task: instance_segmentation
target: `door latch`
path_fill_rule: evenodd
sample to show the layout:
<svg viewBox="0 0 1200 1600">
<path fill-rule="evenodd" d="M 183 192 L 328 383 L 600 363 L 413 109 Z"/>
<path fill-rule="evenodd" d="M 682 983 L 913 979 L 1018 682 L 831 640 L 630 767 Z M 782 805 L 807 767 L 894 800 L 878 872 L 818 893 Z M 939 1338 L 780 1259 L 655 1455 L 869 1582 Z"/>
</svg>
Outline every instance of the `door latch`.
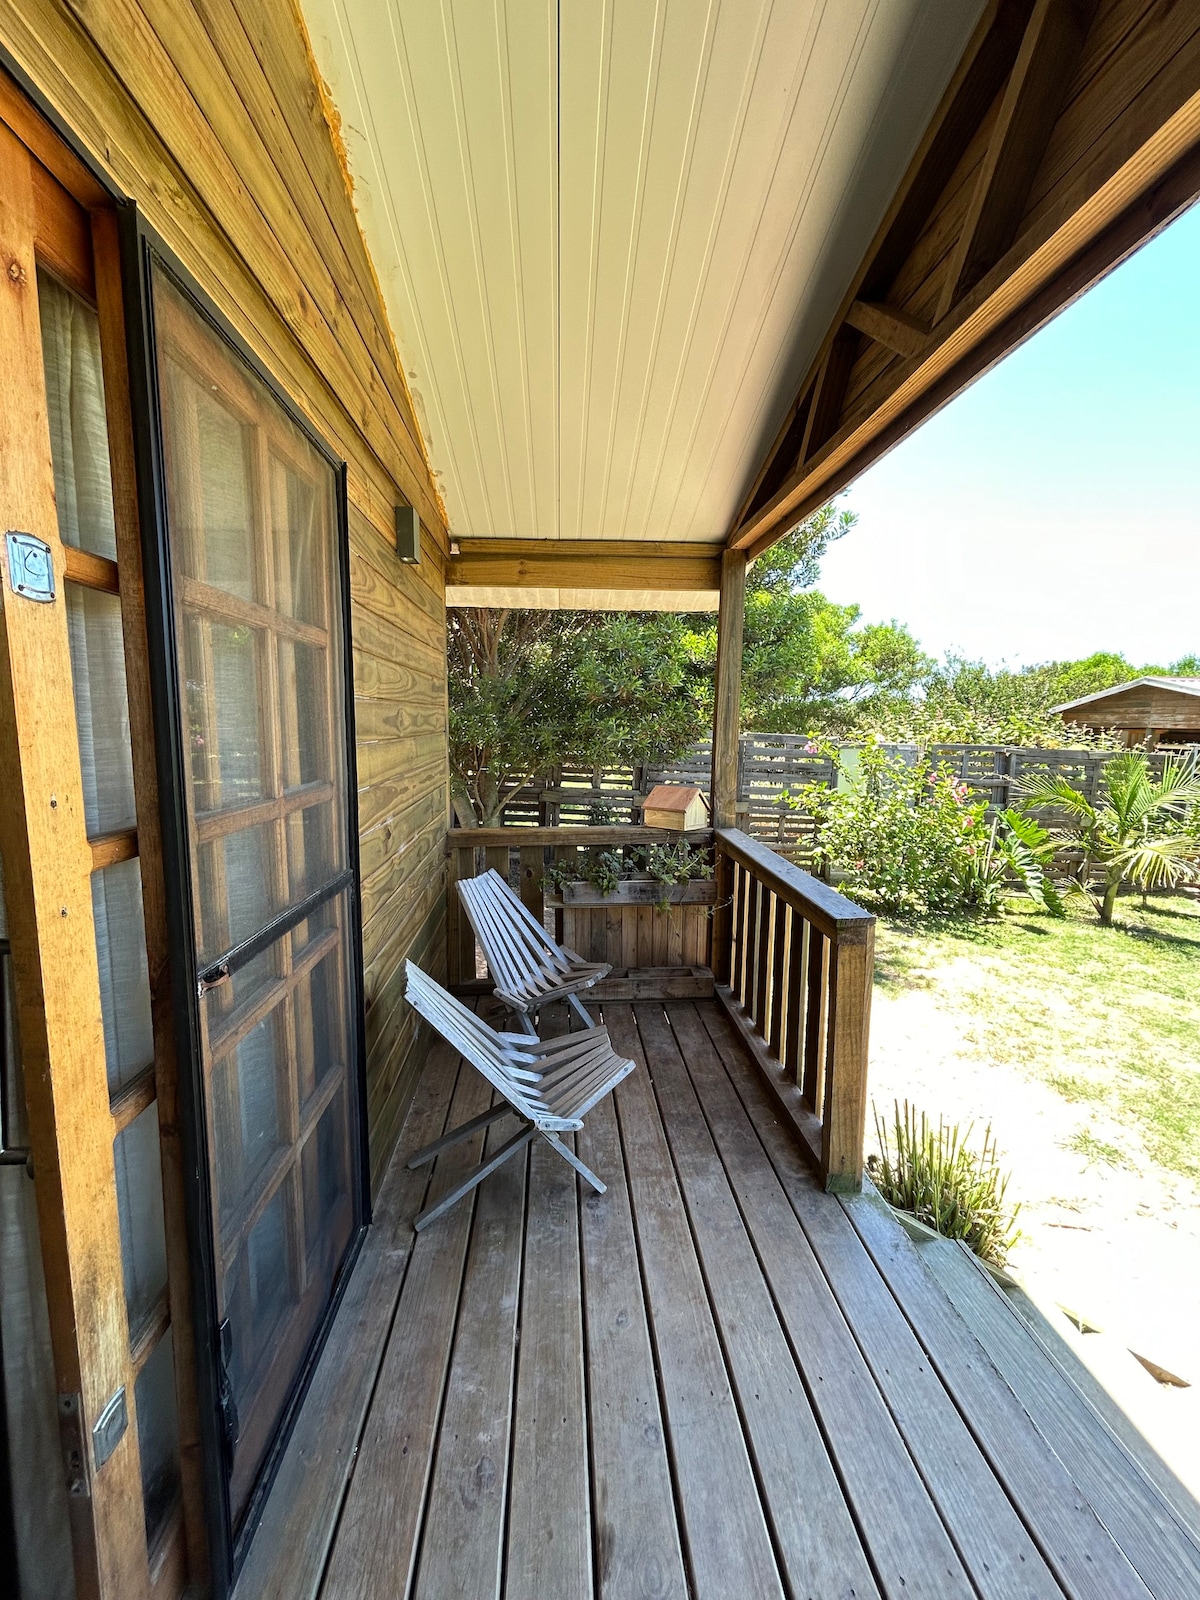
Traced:
<svg viewBox="0 0 1200 1600">
<path fill-rule="evenodd" d="M 203 999 L 207 994 L 216 989 L 229 980 L 230 976 L 228 964 L 222 963 L 199 977 L 197 981 L 197 990 L 198 998 Z"/>
<path fill-rule="evenodd" d="M 233 1355 L 233 1341 L 230 1321 L 227 1316 L 219 1325 L 219 1375 L 218 1398 L 227 1453 L 231 1461 L 240 1432 L 240 1422 L 230 1369 Z"/>
</svg>

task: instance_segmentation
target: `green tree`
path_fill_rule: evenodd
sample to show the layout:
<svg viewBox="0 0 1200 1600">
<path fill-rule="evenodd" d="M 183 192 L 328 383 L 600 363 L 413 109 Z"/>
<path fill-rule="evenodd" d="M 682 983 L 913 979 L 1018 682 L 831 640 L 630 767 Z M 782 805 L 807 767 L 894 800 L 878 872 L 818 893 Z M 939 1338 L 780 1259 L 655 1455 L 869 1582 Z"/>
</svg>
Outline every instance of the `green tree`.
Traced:
<svg viewBox="0 0 1200 1600">
<path fill-rule="evenodd" d="M 502 820 L 504 807 L 523 793 L 538 774 L 559 763 L 670 761 L 703 734 L 712 698 L 695 635 L 687 619 L 677 615 L 452 608 L 448 614 L 451 793 L 460 819 L 490 826 Z"/>
<path fill-rule="evenodd" d="M 830 503 L 813 514 L 752 564 L 748 575 L 742 677 L 742 727 L 776 732 L 846 734 L 885 707 L 905 700 L 932 665 L 908 630 L 896 622 L 861 626 L 861 610 L 855 605 L 838 606 L 814 589 L 822 556 L 832 542 L 847 535 L 857 520 L 854 514 Z"/>
</svg>

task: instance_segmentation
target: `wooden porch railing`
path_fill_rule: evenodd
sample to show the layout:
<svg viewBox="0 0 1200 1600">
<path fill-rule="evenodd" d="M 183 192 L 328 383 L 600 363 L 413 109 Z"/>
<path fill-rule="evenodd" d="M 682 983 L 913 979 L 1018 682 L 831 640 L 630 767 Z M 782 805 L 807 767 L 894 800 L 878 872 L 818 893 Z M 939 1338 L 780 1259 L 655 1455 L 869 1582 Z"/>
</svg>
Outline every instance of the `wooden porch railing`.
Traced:
<svg viewBox="0 0 1200 1600">
<path fill-rule="evenodd" d="M 874 917 L 828 886 L 782 859 L 773 851 L 739 830 L 717 830 L 715 836 L 718 894 L 713 933 L 713 964 L 718 996 L 757 1061 L 778 1103 L 804 1140 L 827 1189 L 852 1190 L 861 1186 L 867 1094 L 867 1054 L 873 973 Z"/>
</svg>

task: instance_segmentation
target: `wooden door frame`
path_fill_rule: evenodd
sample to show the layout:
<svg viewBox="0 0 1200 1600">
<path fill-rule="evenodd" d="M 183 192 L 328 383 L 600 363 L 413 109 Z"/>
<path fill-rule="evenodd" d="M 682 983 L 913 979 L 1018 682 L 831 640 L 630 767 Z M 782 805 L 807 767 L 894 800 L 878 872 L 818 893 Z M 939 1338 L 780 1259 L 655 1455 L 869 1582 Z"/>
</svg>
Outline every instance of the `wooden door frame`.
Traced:
<svg viewBox="0 0 1200 1600">
<path fill-rule="evenodd" d="M 192 1263 L 193 1313 L 209 1546 L 215 1595 L 227 1594 L 244 1558 L 308 1382 L 346 1285 L 370 1216 L 365 1033 L 347 482 L 347 469 L 133 203 L 122 200 L 118 208 L 133 433 L 138 445 L 136 466 L 169 931 L 172 965 L 176 1049 L 180 1065 L 180 1123 L 189 1172 L 197 1176 L 185 1192 Z M 225 1444 L 220 1423 L 222 1377 L 216 1355 L 219 1338 L 203 1079 L 199 1061 L 199 999 L 191 976 L 198 968 L 187 823 L 187 776 L 176 641 L 175 598 L 168 538 L 167 493 L 157 373 L 152 276 L 156 264 L 230 350 L 240 358 L 335 473 L 335 525 L 344 688 L 347 858 L 350 875 L 347 915 L 350 942 L 347 993 L 354 1060 L 349 1071 L 353 1222 L 351 1238 L 328 1306 L 314 1337 L 236 1538 L 231 1535 Z"/>
<path fill-rule="evenodd" d="M 123 310 L 115 210 L 118 197 L 104 175 L 4 51 L 0 49 L 0 123 L 18 146 L 23 146 L 43 188 L 50 181 L 77 207 L 89 256 L 88 282 L 79 281 L 73 260 L 58 258 L 50 240 L 37 239 L 38 261 L 97 308 L 116 537 L 116 562 L 63 544 L 60 580 L 119 594 L 124 651 L 125 683 L 132 740 L 136 827 L 121 834 L 89 841 L 93 871 L 135 856 L 139 861 L 150 985 L 154 1066 L 109 1102 L 114 1128 L 123 1128 L 152 1101 L 157 1101 L 168 1282 L 164 1314 L 173 1336 L 183 1507 L 182 1526 L 174 1520 L 156 1547 L 138 1560 L 139 1574 L 118 1579 L 118 1593 L 132 1595 L 145 1581 L 149 1595 L 207 1581 L 207 1557 L 196 1433 L 189 1267 L 183 1241 L 183 1172 L 175 1126 L 176 1083 L 158 823 L 158 799 L 147 671 L 141 588 L 141 542 L 132 467 L 135 449 L 129 410 Z M 74 1554 L 81 1595 L 113 1580 L 114 1553 L 85 1540 L 85 1549 Z M 142 1335 L 130 1356 L 133 1378 L 154 1346 Z M 48 1285 L 61 1297 L 61 1268 L 48 1272 Z M 119 1543 L 141 1530 L 140 1517 L 136 1526 L 121 1529 Z M 60 1222 L 52 1217 L 48 1228 L 52 1249 Z M 165 1330 L 161 1317 L 148 1333 L 160 1338 Z M 33 751 L 22 744 L 22 760 Z M 62 1388 L 62 1363 L 55 1344 Z M 117 1254 L 118 1281 L 124 1276 Z"/>
</svg>

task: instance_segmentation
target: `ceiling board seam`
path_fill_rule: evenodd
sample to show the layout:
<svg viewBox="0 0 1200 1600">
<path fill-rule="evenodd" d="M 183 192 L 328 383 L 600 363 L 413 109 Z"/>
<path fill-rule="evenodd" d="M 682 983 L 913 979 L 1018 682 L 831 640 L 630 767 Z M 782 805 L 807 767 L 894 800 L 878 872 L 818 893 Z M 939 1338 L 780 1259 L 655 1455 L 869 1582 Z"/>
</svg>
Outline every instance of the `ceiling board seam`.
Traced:
<svg viewBox="0 0 1200 1600">
<path fill-rule="evenodd" d="M 653 508 L 662 476 L 667 444 L 683 388 L 687 364 L 695 337 L 701 305 L 712 268 L 714 245 L 724 213 L 733 172 L 744 129 L 753 85 L 757 77 L 774 7 L 769 2 L 764 10 L 760 5 L 759 36 L 756 47 L 743 75 L 734 135 L 727 145 L 718 192 L 720 202 L 713 208 L 702 258 L 702 265 L 695 281 L 685 335 L 682 341 L 669 403 L 666 410 L 662 436 L 663 443 L 651 482 L 647 503 L 648 510 Z M 672 510 L 678 501 L 696 427 L 693 422 L 688 450 L 683 459 L 684 465 L 678 476 Z M 705 92 L 708 86 L 708 72 L 706 67 Z"/>
<path fill-rule="evenodd" d="M 759 392 L 759 402 L 754 420 L 753 434 L 761 439 L 764 431 L 777 432 L 779 396 L 782 388 L 795 387 L 784 383 L 783 374 L 792 361 L 799 329 L 808 311 L 805 297 L 797 296 L 787 337 L 779 341 L 776 354 Z M 811 198 L 811 184 L 794 216 L 785 247 L 781 250 L 769 295 L 764 296 L 762 309 L 757 325 L 753 348 L 757 349 L 771 310 L 780 292 L 786 263 L 795 246 L 795 237 Z M 851 192 L 866 160 L 872 134 L 879 120 L 880 112 L 879 107 L 864 135 L 845 192 Z M 843 212 L 841 206 L 827 222 L 818 248 L 812 251 L 814 260 L 824 260 L 824 249 L 842 218 Z M 879 10 L 880 0 L 874 0 L 871 10 L 864 18 L 853 63 L 856 68 L 865 45 L 869 25 Z M 913 53 L 916 41 L 910 32 L 900 56 L 900 64 Z M 838 108 L 843 105 L 850 79 L 848 74 L 843 82 Z M 819 155 L 813 165 L 814 172 L 829 143 L 827 138 L 822 141 Z M 753 456 L 755 462 L 760 460 L 764 446 L 761 441 Z M 731 421 L 727 418 L 719 439 L 723 443 Z M 711 453 L 713 463 L 720 458 L 720 446 Z M 694 515 L 687 533 L 691 538 L 695 520 Z M 711 465 L 704 486 L 705 491 L 712 471 Z M 810 360 L 813 352 L 809 351 L 805 359 Z M 922 128 L 927 121 L 926 116 L 921 122 Z"/>
<path fill-rule="evenodd" d="M 651 62 L 643 104 L 642 124 L 639 139 L 638 172 L 634 203 L 634 224 L 627 249 L 618 350 L 610 405 L 602 489 L 598 521 L 601 528 L 606 527 L 617 426 L 617 415 L 623 383 L 625 359 L 628 346 L 631 293 L 641 235 L 649 148 L 661 67 L 663 9 L 661 0 L 656 0 L 653 19 Z"/>
<path fill-rule="evenodd" d="M 442 476 L 435 463 L 443 450 L 460 507 L 464 508 L 464 481 L 454 434 L 449 426 L 442 385 L 425 336 L 423 318 L 418 315 L 411 290 L 414 279 L 396 214 L 395 196 L 383 168 L 381 140 L 365 87 L 360 53 L 353 28 L 345 14 L 345 0 L 336 0 L 336 11 L 345 51 L 366 127 L 363 136 L 378 175 L 378 191 L 397 260 L 402 265 L 406 295 L 413 307 L 411 335 L 403 322 L 399 329 L 401 338 L 412 337 L 423 361 L 420 384 L 416 374 L 407 374 L 415 400 L 427 393 L 431 398 L 425 412 L 433 411 L 438 423 L 436 447 L 432 422 L 426 424 L 430 435 L 430 457 L 436 479 Z M 419 152 L 418 172 L 431 236 L 437 243 L 438 276 L 448 324 L 456 328 L 452 297 L 445 274 L 445 256 L 424 146 L 424 141 L 412 91 L 412 74 L 402 27 L 397 37 L 398 14 L 389 7 L 389 27 L 400 80 L 404 88 L 403 100 L 414 149 Z M 464 398 L 470 394 L 460 359 L 455 366 Z M 481 488 L 485 485 L 476 440 L 472 434 L 476 466 Z"/>
<path fill-rule="evenodd" d="M 881 0 L 871 0 L 861 14 L 854 47 L 844 67 L 837 89 L 831 99 L 807 174 L 807 180 L 793 210 L 787 233 L 778 253 L 768 295 L 764 295 L 743 363 L 749 367 L 758 349 L 770 306 L 774 303 L 787 263 L 794 258 L 797 236 L 812 199 L 828 151 L 844 110 L 847 95 L 859 65 L 872 22 L 880 7 Z M 737 296 L 736 288 L 728 300 L 703 387 L 705 397 L 711 391 L 733 320 Z M 707 503 L 707 488 L 730 426 L 728 416 L 709 455 L 709 466 L 687 529 L 691 537 L 700 507 Z M 789 337 L 779 341 L 780 352 L 793 348 L 797 325 L 813 285 L 814 274 L 810 266 L 805 282 L 794 298 L 795 308 L 789 322 Z M 670 515 L 676 512 L 688 464 L 693 457 L 701 412 L 698 416 L 681 457 L 682 464 Z M 811 55 L 805 66 L 788 121 L 789 129 L 811 64 Z M 815 17 L 814 45 L 829 8 L 824 2 Z M 771 182 L 764 191 L 764 208 L 778 172 L 785 136 L 780 146 Z M 765 395 L 773 392 L 773 383 L 766 383 L 760 392 Z M 819 252 L 813 252 L 813 260 L 821 260 Z M 772 366 L 772 381 L 778 362 Z"/>
<path fill-rule="evenodd" d="M 488 271 L 484 256 L 478 192 L 466 108 L 467 99 L 462 80 L 462 61 L 452 3 L 442 0 L 441 13 L 449 28 L 448 42 L 453 46 L 449 58 L 455 92 L 453 98 L 454 121 L 458 137 L 459 158 L 469 199 L 470 226 L 468 230 L 475 276 L 475 282 L 487 356 L 486 369 L 488 387 L 491 395 L 497 444 L 497 455 L 509 526 L 514 527 L 515 520 L 511 481 L 496 349 L 496 338 Z M 476 408 L 471 406 L 472 425 L 481 457 L 483 448 L 478 442 Z M 485 507 L 490 499 L 484 477 Z M 456 336 L 462 341 L 456 318 Z M 493 0 L 493 17 L 496 4 Z"/>
</svg>

